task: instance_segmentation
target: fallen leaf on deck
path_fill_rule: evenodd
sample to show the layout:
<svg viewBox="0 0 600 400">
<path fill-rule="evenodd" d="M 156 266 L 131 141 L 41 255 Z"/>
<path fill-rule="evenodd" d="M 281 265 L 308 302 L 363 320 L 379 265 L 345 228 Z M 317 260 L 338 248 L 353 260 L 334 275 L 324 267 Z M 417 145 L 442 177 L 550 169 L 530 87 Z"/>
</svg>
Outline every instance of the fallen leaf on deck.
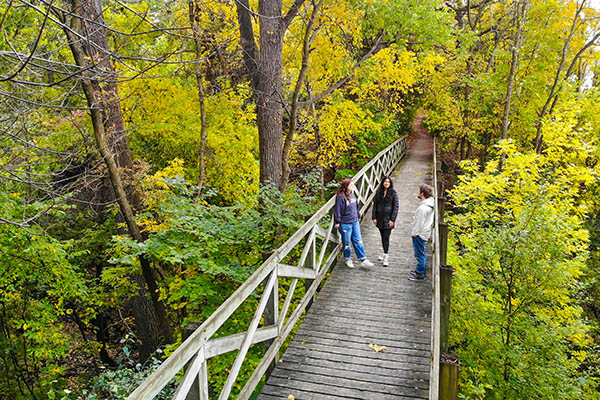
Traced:
<svg viewBox="0 0 600 400">
<path fill-rule="evenodd" d="M 295 397 L 294 396 L 290 394 L 288 397 L 289 400 L 295 400 Z"/>
<path fill-rule="evenodd" d="M 388 346 L 383 346 L 371 343 L 368 346 L 373 349 L 377 352 L 381 352 L 388 348 L 386 347 Z"/>
</svg>

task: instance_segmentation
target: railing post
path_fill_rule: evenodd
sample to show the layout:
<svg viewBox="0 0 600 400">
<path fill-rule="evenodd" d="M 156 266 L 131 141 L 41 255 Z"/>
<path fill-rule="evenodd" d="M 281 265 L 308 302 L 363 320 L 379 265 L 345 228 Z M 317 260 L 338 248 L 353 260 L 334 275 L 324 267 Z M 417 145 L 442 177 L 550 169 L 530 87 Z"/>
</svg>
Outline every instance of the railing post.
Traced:
<svg viewBox="0 0 600 400">
<path fill-rule="evenodd" d="M 448 227 L 446 223 L 438 223 L 439 235 L 439 243 L 440 261 L 440 265 L 445 265 L 447 262 L 447 249 L 448 231 Z"/>
<path fill-rule="evenodd" d="M 437 189 L 438 197 L 444 197 L 444 184 L 442 179 L 441 178 L 443 175 L 441 169 L 437 169 L 436 172 L 438 178 L 437 181 Z"/>
<path fill-rule="evenodd" d="M 445 210 L 446 198 L 444 197 L 439 197 L 437 198 L 438 206 L 438 217 L 439 223 L 444 223 L 445 221 Z"/>
<path fill-rule="evenodd" d="M 439 400 L 456 400 L 458 391 L 458 379 L 459 361 L 457 356 L 449 354 L 442 354 L 440 358 L 440 369 L 439 392 Z"/>
<path fill-rule="evenodd" d="M 182 342 L 186 340 L 197 328 L 201 326 L 202 322 L 193 321 L 185 325 L 182 329 Z M 192 386 L 186 397 L 186 400 L 200 400 L 200 392 L 199 379 L 200 378 L 196 377 Z M 190 367 L 191 361 L 183 368 L 186 370 Z"/>
<path fill-rule="evenodd" d="M 440 265 L 440 352 L 447 352 L 449 345 L 449 321 L 451 306 L 451 293 L 453 269 L 446 265 Z"/>
</svg>

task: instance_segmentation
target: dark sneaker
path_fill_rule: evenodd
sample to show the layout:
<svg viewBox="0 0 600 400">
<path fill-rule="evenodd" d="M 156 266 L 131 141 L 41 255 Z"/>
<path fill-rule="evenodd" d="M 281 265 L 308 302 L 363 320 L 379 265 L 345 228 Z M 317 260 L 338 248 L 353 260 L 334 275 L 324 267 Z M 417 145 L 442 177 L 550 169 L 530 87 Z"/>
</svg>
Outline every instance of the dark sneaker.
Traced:
<svg viewBox="0 0 600 400">
<path fill-rule="evenodd" d="M 421 281 L 425 279 L 425 276 L 420 274 L 416 274 L 416 272 L 413 276 L 413 274 L 409 275 L 408 280 L 413 281 Z"/>
</svg>

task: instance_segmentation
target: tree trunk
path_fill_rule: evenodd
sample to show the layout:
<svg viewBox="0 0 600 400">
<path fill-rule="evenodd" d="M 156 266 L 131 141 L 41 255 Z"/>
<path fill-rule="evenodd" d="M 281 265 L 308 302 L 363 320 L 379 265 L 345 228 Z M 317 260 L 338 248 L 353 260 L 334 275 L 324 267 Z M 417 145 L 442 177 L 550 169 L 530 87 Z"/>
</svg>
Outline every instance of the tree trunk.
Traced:
<svg viewBox="0 0 600 400">
<path fill-rule="evenodd" d="M 538 119 L 536 123 L 536 131 L 535 148 L 537 153 L 541 153 L 542 143 L 542 135 L 541 131 L 543 118 L 544 118 L 552 101 L 553 101 L 558 92 L 560 85 L 561 76 L 565 63 L 565 61 L 569 45 L 574 35 L 577 30 L 579 17 L 584 7 L 587 0 L 583 0 L 581 4 L 577 6 L 577 10 L 573 19 L 569 35 L 566 39 L 562 49 L 560 61 L 558 66 L 550 92 L 543 106 L 538 115 Z M 568 76 L 569 72 L 565 75 Z M 577 58 L 577 55 L 574 60 Z"/>
<path fill-rule="evenodd" d="M 111 62 L 101 8 L 98 2 L 87 0 L 75 0 L 72 4 L 71 30 L 64 28 L 76 64 L 85 71 L 80 78 L 90 112 L 96 145 L 106 165 L 114 195 L 132 238 L 137 241 L 144 241 L 139 228 L 135 222 L 134 211 L 128 198 L 120 168 L 129 169 L 133 167 L 130 149 L 124 133 L 124 126 L 115 79 L 117 75 Z M 172 334 L 168 322 L 165 308 L 158 298 L 157 284 L 149 261 L 141 255 L 139 259 L 143 275 L 143 280 L 137 275 L 132 278 L 139 283 L 140 291 L 133 299 L 133 310 L 136 315 L 136 328 L 143 343 L 141 353 L 143 360 L 161 344 L 161 337 L 168 342 L 172 341 Z M 144 280 L 148 287 L 152 303 L 147 302 Z M 139 206 L 139 197 L 132 193 L 132 202 Z"/>
<path fill-rule="evenodd" d="M 201 122 L 200 143 L 200 147 L 198 152 L 199 160 L 199 170 L 198 187 L 203 188 L 205 177 L 205 152 L 207 135 L 206 130 L 205 94 L 204 86 L 202 81 L 201 66 L 201 48 L 199 34 L 199 28 L 196 21 L 196 16 L 199 6 L 192 0 L 188 1 L 189 11 L 189 19 L 194 40 L 194 46 L 196 59 L 194 63 L 195 67 L 195 73 L 200 109 Z"/>
<path fill-rule="evenodd" d="M 263 0 L 259 2 L 260 51 L 257 92 L 256 90 L 257 120 L 259 135 L 260 170 L 260 185 L 272 184 L 279 188 L 282 172 L 281 166 L 283 138 L 282 125 L 283 113 L 281 89 L 282 85 L 282 65 L 283 31 L 281 25 L 282 0 Z"/>
<path fill-rule="evenodd" d="M 501 138 L 506 139 L 509 126 L 509 122 L 513 92 L 516 74 L 518 66 L 521 48 L 522 28 L 527 11 L 528 0 L 524 0 L 521 2 L 516 4 L 515 17 L 516 30 L 513 36 L 513 46 L 511 54 L 511 66 L 508 81 L 507 90 L 505 98 L 502 123 L 502 129 Z M 505 158 L 504 152 L 501 156 L 498 166 L 498 170 L 501 171 L 503 167 L 503 163 Z"/>
</svg>

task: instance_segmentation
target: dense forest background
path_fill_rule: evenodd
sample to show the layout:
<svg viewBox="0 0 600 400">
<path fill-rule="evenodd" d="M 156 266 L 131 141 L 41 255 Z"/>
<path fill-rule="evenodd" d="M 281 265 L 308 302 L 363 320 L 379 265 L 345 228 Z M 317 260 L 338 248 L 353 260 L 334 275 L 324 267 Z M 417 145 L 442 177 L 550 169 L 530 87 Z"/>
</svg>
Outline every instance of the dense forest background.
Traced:
<svg viewBox="0 0 600 400">
<path fill-rule="evenodd" d="M 600 224 L 600 148 L 599 77 L 600 11 L 591 0 L 288 0 L 140 1 L 98 0 L 0 0 L 0 354 L 0 399 L 122 399 L 181 342 L 181 328 L 191 321 L 204 321 L 269 254 L 331 195 L 336 180 L 350 176 L 380 150 L 406 132 L 417 111 L 426 114 L 425 123 L 439 142 L 450 210 L 450 264 L 455 267 L 451 348 L 461 358 L 460 395 L 462 399 L 597 399 L 600 374 Z M 220 385 L 231 359 L 223 356 L 211 365 L 210 385 Z M 233 331 L 254 312 L 250 305 L 224 327 Z"/>
</svg>

